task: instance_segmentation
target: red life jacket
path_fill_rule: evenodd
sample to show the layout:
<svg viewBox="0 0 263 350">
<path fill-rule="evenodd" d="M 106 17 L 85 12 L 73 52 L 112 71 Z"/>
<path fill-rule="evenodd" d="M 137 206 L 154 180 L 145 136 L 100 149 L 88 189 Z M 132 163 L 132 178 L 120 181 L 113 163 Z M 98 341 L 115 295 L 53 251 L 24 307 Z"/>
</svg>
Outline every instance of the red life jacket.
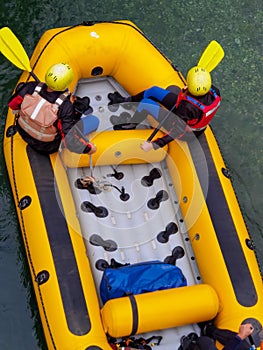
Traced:
<svg viewBox="0 0 263 350">
<path fill-rule="evenodd" d="M 39 95 L 44 83 L 39 83 L 36 87 L 32 95 L 26 94 L 21 105 L 20 115 L 18 119 L 18 122 L 21 128 L 25 130 L 29 135 L 38 140 L 46 142 L 50 142 L 54 140 L 57 134 L 58 130 L 54 124 L 58 117 L 57 116 L 59 106 L 63 103 L 69 94 L 69 91 L 62 94 L 56 99 L 55 103 L 51 103 Z"/>
<path fill-rule="evenodd" d="M 205 128 L 210 122 L 215 115 L 218 109 L 219 109 L 220 103 L 222 99 L 216 92 L 213 88 L 210 88 L 210 89 L 209 93 L 214 97 L 214 101 L 209 105 L 205 105 L 195 98 L 186 94 L 183 91 L 178 97 L 179 102 L 178 105 L 184 100 L 190 103 L 196 107 L 202 112 L 202 116 L 200 120 L 195 119 L 187 121 L 187 124 L 190 129 L 194 131 L 199 131 Z"/>
</svg>

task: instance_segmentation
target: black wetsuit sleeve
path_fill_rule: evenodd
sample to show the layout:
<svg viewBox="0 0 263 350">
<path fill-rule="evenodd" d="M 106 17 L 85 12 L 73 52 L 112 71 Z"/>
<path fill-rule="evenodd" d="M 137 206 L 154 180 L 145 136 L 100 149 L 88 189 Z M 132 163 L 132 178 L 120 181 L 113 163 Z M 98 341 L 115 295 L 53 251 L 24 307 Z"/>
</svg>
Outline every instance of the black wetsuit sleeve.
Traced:
<svg viewBox="0 0 263 350">
<path fill-rule="evenodd" d="M 169 134 L 167 134 L 161 138 L 159 138 L 155 140 L 151 143 L 153 143 L 153 148 L 156 149 L 163 147 L 170 142 L 174 140 Z"/>
<path fill-rule="evenodd" d="M 34 91 L 37 84 L 36 82 L 30 82 L 26 83 L 21 83 L 16 87 L 15 91 L 10 98 L 8 102 L 9 103 L 10 103 L 18 96 L 19 96 L 23 99 L 26 94 L 33 94 Z"/>
<path fill-rule="evenodd" d="M 166 130 L 170 130 L 167 134 L 160 138 L 155 139 L 152 143 L 153 143 L 154 150 L 160 147 L 163 147 L 170 142 L 181 137 L 185 134 L 187 125 L 186 122 L 177 116 L 173 116 L 173 123 L 167 126 L 165 126 Z"/>
<path fill-rule="evenodd" d="M 73 105 L 69 100 L 68 98 L 66 101 L 65 100 L 59 109 L 58 116 L 58 118 L 61 120 L 62 132 L 63 133 L 65 137 L 70 130 L 76 123 L 77 121 L 75 118 L 75 113 Z"/>
<path fill-rule="evenodd" d="M 240 347 L 240 345 L 242 341 L 238 336 L 235 336 L 235 337 L 228 341 L 224 347 L 223 350 L 238 350 Z"/>
<path fill-rule="evenodd" d="M 220 92 L 218 88 L 213 85 L 212 86 L 212 87 L 215 91 L 218 96 L 220 96 Z"/>
</svg>

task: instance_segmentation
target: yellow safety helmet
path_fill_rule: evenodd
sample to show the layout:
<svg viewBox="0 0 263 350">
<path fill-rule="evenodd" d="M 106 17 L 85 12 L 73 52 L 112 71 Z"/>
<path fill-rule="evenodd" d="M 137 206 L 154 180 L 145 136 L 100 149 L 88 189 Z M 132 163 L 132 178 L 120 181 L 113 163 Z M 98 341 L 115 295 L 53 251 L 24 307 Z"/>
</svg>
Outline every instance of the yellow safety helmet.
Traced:
<svg viewBox="0 0 263 350">
<path fill-rule="evenodd" d="M 53 90 L 60 91 L 64 91 L 69 85 L 72 82 L 73 78 L 73 71 L 71 67 L 67 64 L 63 63 L 59 63 L 52 65 L 47 71 L 45 77 L 45 81 L 47 85 L 47 86 Z"/>
<path fill-rule="evenodd" d="M 203 67 L 193 66 L 188 72 L 186 80 L 187 82 L 188 90 L 192 95 L 196 96 L 200 96 L 204 95 L 209 92 L 210 89 L 212 84 L 211 76 L 209 72 L 204 68 Z"/>
</svg>

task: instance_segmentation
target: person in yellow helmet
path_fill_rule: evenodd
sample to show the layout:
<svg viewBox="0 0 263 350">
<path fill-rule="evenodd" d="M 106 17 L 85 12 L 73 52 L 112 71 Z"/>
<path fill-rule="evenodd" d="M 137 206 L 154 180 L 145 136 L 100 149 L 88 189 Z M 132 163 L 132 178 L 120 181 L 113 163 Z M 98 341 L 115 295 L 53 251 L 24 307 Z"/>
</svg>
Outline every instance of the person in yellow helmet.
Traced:
<svg viewBox="0 0 263 350">
<path fill-rule="evenodd" d="M 211 74 L 204 68 L 196 66 L 189 69 L 186 80 L 187 84 L 182 90 L 176 86 L 171 86 L 166 89 L 156 86 L 151 87 L 141 92 L 136 95 L 125 98 L 116 92 L 108 95 L 110 101 L 109 105 L 118 103 L 131 102 L 140 102 L 134 115 L 132 118 L 127 118 L 127 112 L 119 117 L 114 115 L 110 118 L 114 129 L 119 130 L 135 129 L 138 123 L 140 123 L 150 114 L 159 122 L 163 120 L 167 114 L 164 110 L 159 108 L 160 105 L 172 112 L 164 123 L 164 127 L 168 133 L 161 138 L 156 139 L 151 142 L 146 141 L 141 147 L 144 151 L 161 148 L 176 138 L 181 138 L 187 131 L 193 131 L 198 136 L 202 133 L 215 115 L 220 105 L 221 99 L 219 89 L 212 85 Z"/>
<path fill-rule="evenodd" d="M 9 101 L 8 106 L 16 113 L 17 119 L 16 127 L 22 138 L 33 148 L 38 152 L 50 154 L 58 150 L 61 142 L 69 132 L 80 119 L 82 114 L 76 107 L 76 98 L 73 99 L 67 88 L 71 83 L 73 79 L 73 71 L 70 65 L 66 63 L 56 63 L 49 68 L 45 75 L 45 83 L 41 82 L 30 82 L 19 84 Z M 82 138 L 83 135 L 75 134 L 76 140 L 70 141 L 73 152 L 75 147 L 79 153 L 86 153 L 91 154 L 96 151 L 96 146 Z M 80 133 L 86 134 L 95 130 L 98 126 L 98 118 L 94 116 L 90 115 L 82 120 Z"/>
</svg>

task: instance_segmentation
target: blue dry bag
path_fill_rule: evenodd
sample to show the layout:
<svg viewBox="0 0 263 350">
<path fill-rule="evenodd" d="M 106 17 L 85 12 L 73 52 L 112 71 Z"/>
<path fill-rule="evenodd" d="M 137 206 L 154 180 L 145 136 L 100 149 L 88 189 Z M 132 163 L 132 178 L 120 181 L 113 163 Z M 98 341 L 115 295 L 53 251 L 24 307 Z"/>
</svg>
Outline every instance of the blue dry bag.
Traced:
<svg viewBox="0 0 263 350">
<path fill-rule="evenodd" d="M 103 304 L 108 300 L 132 294 L 134 295 L 148 292 L 173 288 L 187 285 L 186 279 L 179 268 L 173 265 L 164 263 L 159 261 L 150 261 L 148 262 L 133 264 L 117 268 L 109 268 L 105 269 L 100 286 L 100 293 Z"/>
</svg>

